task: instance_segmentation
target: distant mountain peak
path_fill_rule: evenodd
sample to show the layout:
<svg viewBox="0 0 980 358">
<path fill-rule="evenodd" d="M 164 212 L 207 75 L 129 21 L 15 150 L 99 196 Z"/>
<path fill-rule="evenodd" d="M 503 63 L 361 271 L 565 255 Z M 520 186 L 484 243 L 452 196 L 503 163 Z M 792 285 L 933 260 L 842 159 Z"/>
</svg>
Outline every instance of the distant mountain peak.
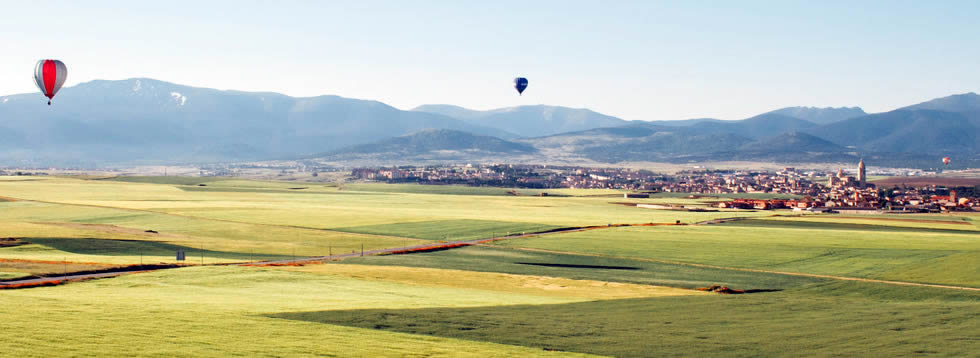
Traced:
<svg viewBox="0 0 980 358">
<path fill-rule="evenodd" d="M 859 107 L 815 107 L 798 106 L 782 108 L 767 113 L 772 114 L 778 114 L 808 121 L 819 124 L 827 124 L 861 116 L 868 115 L 865 111 Z"/>
<path fill-rule="evenodd" d="M 572 108 L 539 104 L 499 108 L 483 111 L 472 110 L 457 106 L 449 105 L 422 105 L 412 110 L 416 111 L 439 114 L 473 123 L 514 133 L 527 137 L 536 137 L 568 132 L 581 131 L 595 128 L 621 126 L 629 122 L 622 119 L 606 115 L 584 108 Z"/>
<path fill-rule="evenodd" d="M 378 156 L 390 159 L 397 158 L 413 157 L 437 153 L 443 156 L 462 156 L 476 154 L 489 155 L 524 154 L 536 152 L 535 148 L 526 144 L 512 142 L 495 137 L 479 135 L 463 131 L 456 130 L 431 128 L 418 131 L 407 135 L 386 139 L 372 143 L 346 147 L 317 156 L 323 157 Z"/>
<path fill-rule="evenodd" d="M 937 110 L 951 112 L 980 112 L 980 96 L 972 91 L 967 93 L 959 94 L 938 98 L 911 106 L 900 108 L 907 110 Z"/>
</svg>

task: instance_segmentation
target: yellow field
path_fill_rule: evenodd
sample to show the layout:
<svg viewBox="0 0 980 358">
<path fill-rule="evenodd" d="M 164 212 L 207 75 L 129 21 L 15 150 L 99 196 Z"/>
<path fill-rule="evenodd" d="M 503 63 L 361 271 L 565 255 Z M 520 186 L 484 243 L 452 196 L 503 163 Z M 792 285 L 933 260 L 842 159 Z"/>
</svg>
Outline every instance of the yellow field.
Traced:
<svg viewBox="0 0 980 358">
<path fill-rule="evenodd" d="M 700 291 L 667 287 L 587 280 L 575 280 L 553 277 L 465 271 L 461 270 L 361 265 L 330 264 L 288 268 L 288 270 L 321 274 L 408 284 L 430 287 L 444 287 L 464 289 L 473 289 L 524 294 L 589 299 L 589 300 L 678 296 L 706 294 Z"/>
</svg>

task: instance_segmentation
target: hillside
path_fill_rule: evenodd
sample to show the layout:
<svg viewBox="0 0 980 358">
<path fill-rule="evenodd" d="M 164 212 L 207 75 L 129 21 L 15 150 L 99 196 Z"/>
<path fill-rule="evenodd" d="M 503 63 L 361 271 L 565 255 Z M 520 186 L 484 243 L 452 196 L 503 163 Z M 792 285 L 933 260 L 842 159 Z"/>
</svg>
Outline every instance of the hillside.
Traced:
<svg viewBox="0 0 980 358">
<path fill-rule="evenodd" d="M 842 107 L 838 108 L 830 107 L 788 107 L 768 112 L 770 113 L 783 115 L 804 120 L 818 124 L 827 124 L 861 116 L 868 115 L 865 111 L 859 107 Z"/>
<path fill-rule="evenodd" d="M 964 114 L 932 110 L 897 110 L 895 111 L 864 116 L 809 129 L 808 133 L 841 145 L 852 146 L 859 150 L 871 152 L 920 153 L 980 153 L 980 135 L 980 118 L 970 118 Z"/>
<path fill-rule="evenodd" d="M 529 154 L 536 152 L 535 148 L 526 144 L 511 142 L 495 137 L 475 135 L 470 133 L 452 130 L 440 129 L 427 129 L 409 135 L 386 139 L 372 143 L 352 146 L 316 155 L 316 157 L 333 159 L 344 158 L 358 158 L 405 159 L 428 155 L 443 158 L 464 158 L 476 156 L 509 155 Z"/>
<path fill-rule="evenodd" d="M 954 95 L 935 99 L 914 105 L 902 108 L 904 110 L 934 110 L 950 112 L 969 113 L 975 113 L 980 112 L 980 95 L 971 92 L 969 93 Z"/>
<path fill-rule="evenodd" d="M 846 148 L 826 140 L 805 133 L 797 132 L 788 132 L 783 134 L 767 138 L 760 139 L 750 143 L 745 144 L 739 147 L 739 151 L 762 153 L 787 153 L 810 152 L 844 152 Z"/>
<path fill-rule="evenodd" d="M 483 111 L 477 111 L 449 105 L 423 105 L 412 110 L 418 112 L 440 114 L 484 127 L 494 128 L 526 137 L 537 137 L 569 132 L 580 131 L 594 128 L 619 126 L 629 123 L 624 120 L 585 109 L 540 105 L 512 107 Z"/>
<path fill-rule="evenodd" d="M 792 131 L 798 131 L 817 126 L 813 123 L 805 120 L 779 114 L 766 113 L 746 119 L 737 121 L 709 121 L 693 124 L 688 128 L 700 133 L 711 133 L 720 134 L 725 133 L 752 138 L 760 138 L 772 136 Z"/>
</svg>

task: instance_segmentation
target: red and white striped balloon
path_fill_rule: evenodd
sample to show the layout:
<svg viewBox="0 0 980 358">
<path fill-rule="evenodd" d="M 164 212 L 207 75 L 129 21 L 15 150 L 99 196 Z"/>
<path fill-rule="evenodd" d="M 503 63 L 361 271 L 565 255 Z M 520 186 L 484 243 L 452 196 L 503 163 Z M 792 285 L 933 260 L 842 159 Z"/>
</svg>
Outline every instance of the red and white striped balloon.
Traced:
<svg viewBox="0 0 980 358">
<path fill-rule="evenodd" d="M 53 98 L 63 85 L 67 77 L 67 68 L 65 64 L 58 60 L 49 59 L 39 60 L 36 66 L 34 74 L 35 83 L 44 95 L 49 98 L 48 105 L 50 105 Z"/>
</svg>

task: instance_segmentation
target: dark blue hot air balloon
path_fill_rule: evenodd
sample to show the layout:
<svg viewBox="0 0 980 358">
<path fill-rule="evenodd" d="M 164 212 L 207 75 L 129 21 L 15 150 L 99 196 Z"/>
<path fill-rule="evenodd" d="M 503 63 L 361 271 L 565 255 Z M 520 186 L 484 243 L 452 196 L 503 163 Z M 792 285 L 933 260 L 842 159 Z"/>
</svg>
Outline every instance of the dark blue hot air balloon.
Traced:
<svg viewBox="0 0 980 358">
<path fill-rule="evenodd" d="M 522 95 L 523 91 L 527 88 L 528 84 L 528 80 L 526 78 L 522 77 L 518 77 L 514 79 L 514 85 L 515 89 L 519 92 L 519 95 Z"/>
</svg>

